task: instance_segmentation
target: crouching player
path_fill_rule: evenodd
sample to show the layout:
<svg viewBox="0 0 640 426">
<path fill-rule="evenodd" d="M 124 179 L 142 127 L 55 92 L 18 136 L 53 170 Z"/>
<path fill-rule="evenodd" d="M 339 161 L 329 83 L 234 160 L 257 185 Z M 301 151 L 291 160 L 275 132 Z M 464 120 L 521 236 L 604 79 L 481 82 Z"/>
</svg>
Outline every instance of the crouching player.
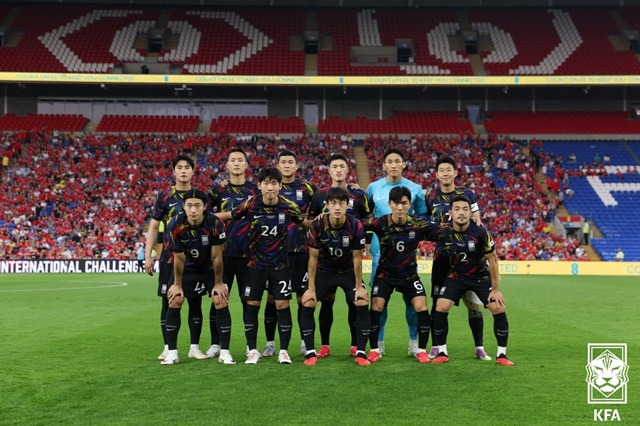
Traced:
<svg viewBox="0 0 640 426">
<path fill-rule="evenodd" d="M 468 291 L 473 291 L 491 312 L 494 318 L 494 331 L 498 346 L 496 363 L 505 366 L 515 365 L 506 356 L 509 327 L 505 309 L 505 300 L 499 289 L 499 268 L 494 249 L 494 242 L 487 229 L 471 221 L 472 213 L 470 200 L 463 196 L 455 196 L 450 202 L 450 211 L 452 222 L 444 234 L 439 235 L 445 242 L 444 247 L 451 262 L 451 268 L 448 276 L 440 288 L 434 316 L 434 345 L 438 346 L 439 355 L 431 362 L 436 363 L 444 363 L 449 361 L 446 345 L 448 330 L 448 313 L 453 305 Z"/>
<path fill-rule="evenodd" d="M 356 332 L 357 348 L 354 361 L 360 365 L 369 365 L 365 351 L 370 326 L 367 291 L 362 281 L 362 250 L 365 245 L 365 233 L 363 225 L 353 216 L 346 213 L 349 206 L 350 195 L 348 191 L 341 187 L 332 187 L 326 193 L 326 204 L 328 212 L 312 222 L 307 237 L 309 254 L 308 271 L 308 288 L 302 296 L 301 330 L 307 352 L 305 358 L 304 365 L 315 365 L 318 357 L 315 348 L 314 336 L 315 330 L 314 311 L 318 300 L 322 300 L 326 294 L 335 294 L 337 287 L 342 287 L 347 299 L 356 306 Z"/>
<path fill-rule="evenodd" d="M 378 346 L 378 329 L 380 325 L 380 316 L 394 290 L 401 292 L 406 300 L 410 301 L 417 314 L 418 324 L 418 347 L 415 353 L 416 360 L 421 363 L 430 363 L 426 350 L 430 329 L 430 321 L 425 290 L 417 272 L 416 254 L 418 245 L 428 232 L 436 231 L 441 225 L 408 216 L 412 197 L 411 191 L 406 186 L 396 186 L 390 190 L 388 201 L 392 213 L 364 222 L 365 230 L 374 232 L 378 236 L 380 243 L 380 258 L 372 285 L 370 319 L 371 317 L 370 343 L 371 351 L 367 359 L 372 362 L 377 362 L 382 354 Z"/>
<path fill-rule="evenodd" d="M 177 347 L 177 337 L 181 322 L 180 310 L 185 298 L 198 303 L 203 295 L 211 293 L 217 314 L 217 326 L 220 337 L 221 350 L 218 362 L 225 364 L 235 364 L 229 350 L 231 327 L 231 319 L 228 307 L 228 288 L 222 281 L 223 272 L 222 251 L 225 240 L 225 232 L 223 222 L 212 213 L 206 212 L 207 194 L 199 189 L 190 189 L 184 195 L 183 210 L 170 223 L 168 229 L 170 241 L 170 249 L 174 254 L 174 281 L 167 293 L 169 307 L 166 318 L 166 329 L 169 348 L 168 355 L 160 364 L 171 365 L 179 362 Z"/>
</svg>

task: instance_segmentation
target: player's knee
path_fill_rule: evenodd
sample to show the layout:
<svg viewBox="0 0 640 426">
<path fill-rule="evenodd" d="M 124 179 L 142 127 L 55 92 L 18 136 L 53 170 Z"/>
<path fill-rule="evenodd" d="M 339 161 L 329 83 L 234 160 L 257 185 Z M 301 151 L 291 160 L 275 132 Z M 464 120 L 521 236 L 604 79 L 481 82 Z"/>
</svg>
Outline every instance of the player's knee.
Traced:
<svg viewBox="0 0 640 426">
<path fill-rule="evenodd" d="M 493 302 L 487 305 L 492 315 L 495 315 L 500 314 L 505 312 L 505 308 L 497 304 L 496 302 Z"/>
<path fill-rule="evenodd" d="M 386 302 L 384 298 L 377 297 L 372 299 L 371 305 L 371 309 L 380 312 L 383 310 Z"/>
<path fill-rule="evenodd" d="M 426 298 L 424 297 L 415 297 L 411 302 L 416 312 L 420 312 L 428 310 Z"/>
<path fill-rule="evenodd" d="M 314 300 L 308 300 L 303 303 L 302 302 L 302 306 L 309 308 L 315 308 L 317 304 L 318 303 Z"/>
<path fill-rule="evenodd" d="M 222 309 L 228 306 L 228 302 L 218 295 L 216 294 L 214 294 L 213 298 L 213 302 L 216 310 Z"/>
<path fill-rule="evenodd" d="M 453 304 L 453 301 L 448 299 L 443 298 L 439 298 L 436 305 L 436 310 L 440 312 L 449 312 Z"/>
<path fill-rule="evenodd" d="M 275 301 L 276 309 L 281 310 L 279 309 L 284 309 L 289 307 L 289 300 L 277 300 Z"/>
<path fill-rule="evenodd" d="M 174 299 L 170 301 L 168 307 L 173 309 L 180 308 L 181 308 L 182 305 L 184 300 L 183 298 L 174 298 Z"/>
</svg>

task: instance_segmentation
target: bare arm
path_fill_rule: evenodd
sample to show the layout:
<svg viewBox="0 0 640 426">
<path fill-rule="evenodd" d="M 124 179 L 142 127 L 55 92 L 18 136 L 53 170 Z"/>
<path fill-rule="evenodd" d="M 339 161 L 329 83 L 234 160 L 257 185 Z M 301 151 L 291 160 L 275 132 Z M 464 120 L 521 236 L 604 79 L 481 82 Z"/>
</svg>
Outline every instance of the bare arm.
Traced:
<svg viewBox="0 0 640 426">
<path fill-rule="evenodd" d="M 153 266 L 152 252 L 157 240 L 158 233 L 160 221 L 153 219 L 151 219 L 148 230 L 146 239 L 145 250 L 145 270 L 148 275 L 153 276 Z"/>
<path fill-rule="evenodd" d="M 368 295 L 367 290 L 363 283 L 362 278 L 362 250 L 353 250 L 353 258 L 355 278 L 355 289 L 354 302 L 356 306 L 364 306 L 368 305 Z"/>
<path fill-rule="evenodd" d="M 218 212 L 214 214 L 220 219 L 224 221 L 230 220 L 233 218 L 231 212 Z"/>
<path fill-rule="evenodd" d="M 308 288 L 303 295 L 301 302 L 303 305 L 307 302 L 317 302 L 315 293 L 316 285 L 315 281 L 317 269 L 319 249 L 308 247 L 309 254 L 308 267 Z"/>
</svg>

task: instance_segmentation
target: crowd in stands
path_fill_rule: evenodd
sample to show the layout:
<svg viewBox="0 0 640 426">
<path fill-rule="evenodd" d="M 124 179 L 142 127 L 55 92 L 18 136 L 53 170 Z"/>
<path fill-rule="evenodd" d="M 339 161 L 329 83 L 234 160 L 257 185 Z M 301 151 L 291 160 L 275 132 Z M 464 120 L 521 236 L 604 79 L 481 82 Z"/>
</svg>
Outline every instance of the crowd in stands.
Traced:
<svg viewBox="0 0 640 426">
<path fill-rule="evenodd" d="M 193 186 L 206 189 L 226 178 L 225 157 L 230 147 L 241 146 L 249 155 L 249 179 L 260 168 L 273 163 L 281 149 L 291 149 L 299 155 L 299 177 L 313 182 L 319 187 L 330 185 L 326 161 L 332 153 L 341 152 L 353 160 L 353 141 L 345 135 L 323 136 L 306 135 L 288 140 L 275 136 L 239 136 L 204 134 L 158 135 L 89 135 L 33 130 L 0 135 L 3 153 L 9 153 L 10 165 L 3 168 L 0 209 L 0 256 L 4 259 L 70 259 L 89 258 L 134 259 L 137 248 L 143 243 L 148 213 L 158 192 L 171 186 L 171 159 L 180 152 L 192 152 L 197 163 Z M 551 259 L 556 260 L 584 260 L 576 251 L 577 241 L 554 236 L 546 219 L 553 214 L 553 206 L 535 183 L 532 161 L 514 142 L 499 138 L 482 139 L 463 134 L 459 138 L 421 137 L 405 141 L 389 138 L 371 138 L 365 142 L 373 179 L 380 176 L 382 154 L 387 147 L 397 145 L 407 153 L 406 177 L 429 189 L 436 184 L 434 168 L 438 155 L 450 155 L 461 165 L 458 185 L 466 185 L 478 194 L 484 222 L 494 234 L 500 259 L 513 260 Z M 348 182 L 356 183 L 355 160 L 352 161 Z M 421 249 L 424 257 L 433 252 L 426 243 Z"/>
<path fill-rule="evenodd" d="M 452 157 L 456 162 L 460 171 L 455 185 L 469 187 L 477 194 L 483 222 L 494 235 L 498 257 L 503 260 L 586 260 L 586 253 L 580 249 L 578 240 L 572 237 L 565 239 L 554 234 L 550 222 L 555 213 L 556 203 L 545 195 L 535 179 L 536 169 L 532 156 L 526 154 L 519 145 L 506 138 L 490 135 L 486 139 L 467 134 L 454 137 L 420 136 L 411 138 L 409 143 L 392 138 L 370 138 L 365 143 L 372 180 L 380 178 L 382 174 L 381 159 L 384 151 L 390 147 L 398 147 L 407 153 L 405 177 L 418 183 L 427 191 L 438 185 L 435 175 L 435 166 L 437 158 L 444 155 Z M 420 249 L 422 257 L 429 258 L 433 247 L 430 243 L 425 242 Z"/>
</svg>

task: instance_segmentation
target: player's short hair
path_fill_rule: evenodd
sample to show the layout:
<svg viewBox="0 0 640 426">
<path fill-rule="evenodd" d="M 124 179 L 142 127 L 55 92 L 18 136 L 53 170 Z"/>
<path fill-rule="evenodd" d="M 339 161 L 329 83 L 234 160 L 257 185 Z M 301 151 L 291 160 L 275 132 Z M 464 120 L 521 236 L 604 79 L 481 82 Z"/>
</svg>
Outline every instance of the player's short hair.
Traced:
<svg viewBox="0 0 640 426">
<path fill-rule="evenodd" d="M 334 153 L 336 154 L 332 154 L 329 158 L 328 164 L 330 165 L 333 161 L 340 160 L 344 161 L 347 165 L 348 167 L 349 163 L 347 158 L 345 155 L 338 153 Z"/>
<path fill-rule="evenodd" d="M 275 180 L 280 183 L 282 180 L 282 176 L 281 172 L 277 169 L 272 167 L 267 167 L 260 169 L 257 175 L 257 179 L 259 183 L 264 181 L 269 178 L 270 179 Z"/>
<path fill-rule="evenodd" d="M 453 168 L 454 170 L 458 168 L 457 167 L 455 161 L 450 157 L 445 157 L 447 156 L 443 157 L 439 157 L 436 162 L 436 170 L 438 169 L 439 165 L 444 164 L 450 164 Z"/>
<path fill-rule="evenodd" d="M 237 153 L 235 152 L 241 153 L 244 157 L 246 162 L 247 160 L 248 162 L 248 158 L 246 153 L 242 148 L 238 147 L 234 147 L 228 152 L 227 157 L 227 161 L 232 153 Z"/>
<path fill-rule="evenodd" d="M 190 189 L 185 192 L 183 197 L 185 201 L 188 199 L 197 199 L 201 200 L 204 204 L 205 205 L 207 205 L 207 194 L 203 191 L 199 189 L 193 188 L 191 189 Z"/>
<path fill-rule="evenodd" d="M 282 150 L 278 155 L 278 160 L 279 160 L 283 157 L 293 157 L 295 162 L 297 163 L 297 156 L 293 151 L 289 150 Z"/>
<path fill-rule="evenodd" d="M 464 202 L 468 203 L 468 204 L 471 209 L 471 202 L 466 196 L 462 195 L 457 195 L 453 197 L 450 203 L 450 208 L 452 208 L 454 203 L 457 202 Z"/>
<path fill-rule="evenodd" d="M 401 150 L 396 148 L 390 148 L 386 150 L 383 157 L 383 161 L 385 161 L 388 156 L 392 154 L 396 154 L 400 156 L 403 161 L 404 161 L 404 156 Z"/>
<path fill-rule="evenodd" d="M 411 191 L 405 186 L 396 186 L 390 190 L 389 195 L 389 200 L 399 204 L 402 200 L 402 198 L 406 196 L 411 203 L 412 196 Z"/>
<path fill-rule="evenodd" d="M 179 161 L 184 161 L 188 163 L 191 167 L 193 169 L 195 168 L 195 164 L 192 158 L 189 156 L 185 154 L 178 154 L 172 161 L 172 167 L 174 170 Z"/>
<path fill-rule="evenodd" d="M 350 197 L 348 192 L 345 188 L 339 187 L 332 187 L 327 191 L 326 200 L 328 202 L 333 200 L 342 201 L 348 202 Z"/>
</svg>

